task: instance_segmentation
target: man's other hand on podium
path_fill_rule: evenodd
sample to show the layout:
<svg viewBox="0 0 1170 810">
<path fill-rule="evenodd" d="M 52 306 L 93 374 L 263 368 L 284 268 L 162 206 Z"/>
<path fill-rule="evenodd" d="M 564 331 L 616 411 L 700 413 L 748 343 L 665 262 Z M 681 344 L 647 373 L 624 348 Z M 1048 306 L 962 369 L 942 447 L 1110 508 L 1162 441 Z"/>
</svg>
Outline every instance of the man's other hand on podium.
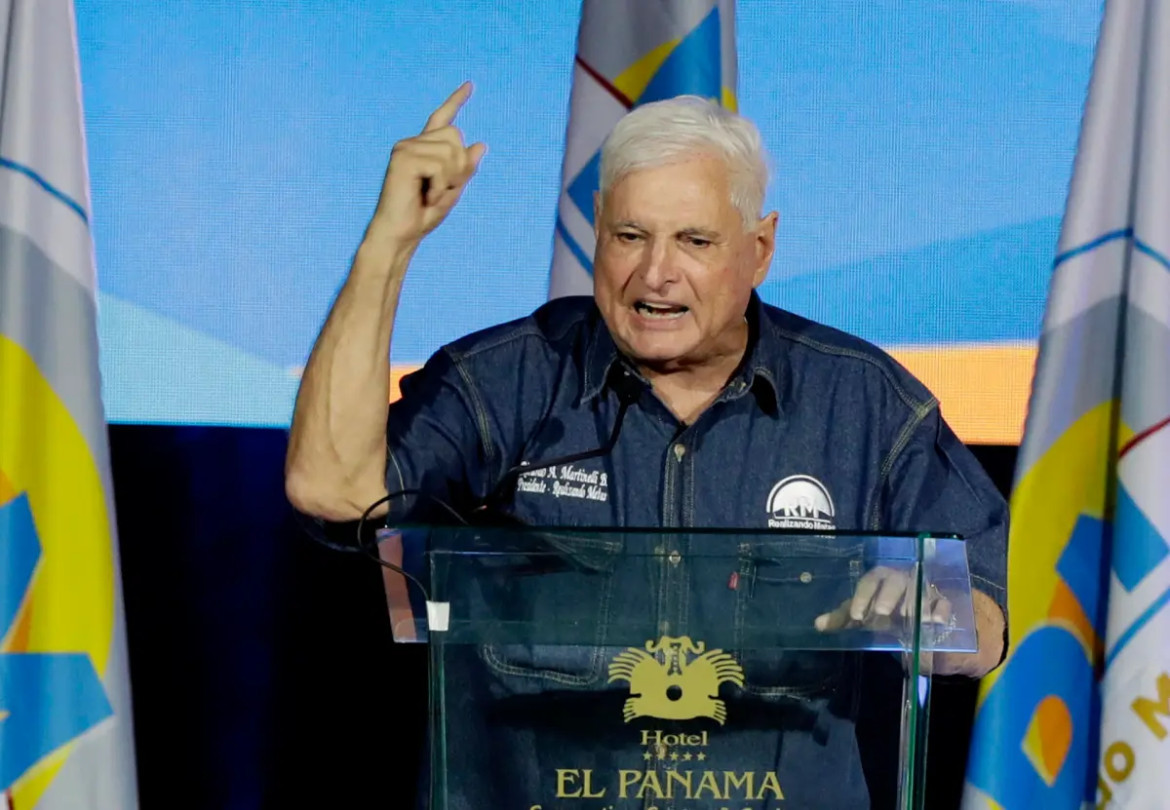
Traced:
<svg viewBox="0 0 1170 810">
<path fill-rule="evenodd" d="M 877 566 L 862 576 L 851 598 L 843 600 L 836 609 L 818 616 L 813 623 L 818 631 L 831 632 L 845 629 L 862 628 L 879 632 L 896 632 L 918 618 L 914 603 L 914 576 L 912 571 L 886 566 Z M 934 653 L 932 674 L 982 677 L 998 665 L 1003 654 L 1004 616 L 995 601 L 981 591 L 973 590 L 972 594 L 979 650 L 974 653 Z M 952 603 L 933 585 L 929 585 L 921 600 L 922 612 L 927 622 L 942 625 L 949 623 L 952 617 Z"/>
</svg>

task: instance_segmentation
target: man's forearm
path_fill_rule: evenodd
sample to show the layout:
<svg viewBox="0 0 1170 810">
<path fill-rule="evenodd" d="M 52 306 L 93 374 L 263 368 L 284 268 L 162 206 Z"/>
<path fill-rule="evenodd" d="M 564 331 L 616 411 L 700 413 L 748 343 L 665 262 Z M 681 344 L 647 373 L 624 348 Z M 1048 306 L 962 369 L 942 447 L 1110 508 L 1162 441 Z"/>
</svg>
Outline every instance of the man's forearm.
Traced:
<svg viewBox="0 0 1170 810">
<path fill-rule="evenodd" d="M 386 461 L 385 434 L 390 383 L 389 350 L 396 310 L 406 269 L 413 251 L 369 235 L 357 252 L 351 271 L 333 306 L 305 368 L 295 406 L 285 473 L 287 495 L 296 508 L 329 520 L 355 520 L 368 505 L 385 494 L 384 473 Z"/>
<path fill-rule="evenodd" d="M 419 243 L 444 220 L 456 204 L 487 150 L 482 142 L 464 146 L 461 132 L 452 123 L 471 93 L 471 83 L 464 82 L 431 114 L 420 134 L 398 141 L 393 147 L 378 202 L 346 282 L 338 296 L 307 363 L 296 402 L 285 472 L 286 491 L 292 504 L 303 512 L 334 520 L 356 520 L 369 505 L 386 494 L 384 475 L 387 457 L 385 435 L 389 401 L 389 349 L 396 309 L 408 265 Z M 372 514 L 385 514 L 386 506 Z"/>
</svg>

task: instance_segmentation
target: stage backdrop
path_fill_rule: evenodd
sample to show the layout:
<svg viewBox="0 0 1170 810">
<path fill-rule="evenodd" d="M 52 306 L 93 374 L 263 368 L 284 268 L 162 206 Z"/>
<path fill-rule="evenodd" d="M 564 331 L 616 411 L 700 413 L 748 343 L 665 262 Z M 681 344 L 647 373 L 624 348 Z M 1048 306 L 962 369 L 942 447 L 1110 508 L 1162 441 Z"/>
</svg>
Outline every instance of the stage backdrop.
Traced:
<svg viewBox="0 0 1170 810">
<path fill-rule="evenodd" d="M 465 78 L 477 88 L 459 121 L 469 138 L 488 142 L 489 152 L 457 211 L 418 253 L 401 306 L 391 357 L 399 371 L 420 363 L 444 342 L 477 328 L 521 316 L 545 301 L 579 7 L 576 2 L 470 0 L 388 3 L 381 0 L 77 0 L 96 241 L 106 405 L 113 422 L 287 425 L 299 372 L 369 217 L 392 143 L 419 130 L 430 110 Z M 779 247 L 762 296 L 768 301 L 861 335 L 892 351 L 932 387 L 966 442 L 1017 443 L 1100 16 L 1100 0 L 826 0 L 810 3 L 752 1 L 737 8 L 740 109 L 760 124 L 776 175 L 766 203 L 781 212 Z"/>
</svg>

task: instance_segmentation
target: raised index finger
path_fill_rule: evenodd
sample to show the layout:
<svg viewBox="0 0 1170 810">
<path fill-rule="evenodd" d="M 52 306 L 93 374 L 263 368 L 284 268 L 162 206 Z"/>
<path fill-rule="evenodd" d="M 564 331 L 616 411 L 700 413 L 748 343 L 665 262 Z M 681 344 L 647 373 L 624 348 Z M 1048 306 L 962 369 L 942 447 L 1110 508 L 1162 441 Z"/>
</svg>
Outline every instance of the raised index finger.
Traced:
<svg viewBox="0 0 1170 810">
<path fill-rule="evenodd" d="M 436 130 L 451 124 L 459 110 L 471 95 L 472 86 L 469 80 L 461 85 L 430 116 L 422 132 L 428 132 Z"/>
</svg>

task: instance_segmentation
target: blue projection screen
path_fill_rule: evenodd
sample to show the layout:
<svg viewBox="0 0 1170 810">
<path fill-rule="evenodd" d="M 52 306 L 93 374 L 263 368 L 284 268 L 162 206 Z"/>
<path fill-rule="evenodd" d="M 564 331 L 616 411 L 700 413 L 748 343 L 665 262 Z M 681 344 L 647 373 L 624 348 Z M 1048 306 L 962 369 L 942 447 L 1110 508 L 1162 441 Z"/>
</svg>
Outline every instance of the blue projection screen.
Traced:
<svg viewBox="0 0 1170 810">
<path fill-rule="evenodd" d="M 408 279 L 391 353 L 397 371 L 415 368 L 443 343 L 473 330 L 525 314 L 545 301 L 580 3 L 542 0 L 390 2 L 386 0 L 76 0 L 91 176 L 106 407 L 112 422 L 287 425 L 300 371 L 371 213 L 392 143 L 417 132 L 433 107 L 466 78 L 477 86 L 459 121 L 468 139 L 487 141 L 489 152 L 456 212 L 419 251 Z M 939 394 L 945 414 L 968 442 L 1018 442 L 1101 11 L 1101 0 L 820 0 L 810 3 L 741 0 L 737 13 L 740 110 L 758 122 L 775 165 L 767 206 L 781 213 L 777 254 L 761 293 L 767 301 L 860 335 L 891 351 Z"/>
</svg>

